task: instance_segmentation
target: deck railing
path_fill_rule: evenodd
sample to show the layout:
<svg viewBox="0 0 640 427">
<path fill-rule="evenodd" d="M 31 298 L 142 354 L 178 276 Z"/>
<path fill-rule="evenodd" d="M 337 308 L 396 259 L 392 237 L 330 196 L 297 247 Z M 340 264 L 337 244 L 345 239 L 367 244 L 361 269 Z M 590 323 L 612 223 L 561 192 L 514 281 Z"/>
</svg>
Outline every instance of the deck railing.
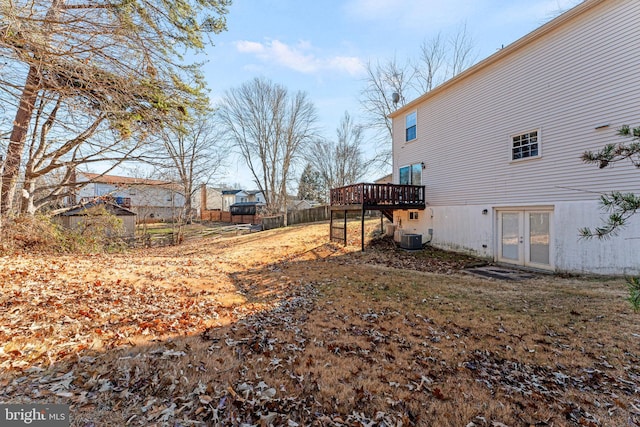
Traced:
<svg viewBox="0 0 640 427">
<path fill-rule="evenodd" d="M 131 198 L 127 197 L 123 197 L 107 195 L 102 196 L 90 197 L 83 197 L 80 199 L 80 203 L 83 204 L 89 203 L 98 200 L 102 200 L 111 202 L 116 204 L 124 208 L 131 208 Z"/>
<path fill-rule="evenodd" d="M 386 184 L 358 183 L 353 185 L 331 189 L 330 194 L 331 202 L 331 206 L 361 205 L 370 206 L 381 206 L 386 205 L 390 207 L 397 206 L 406 206 L 425 207 L 425 186 Z"/>
</svg>

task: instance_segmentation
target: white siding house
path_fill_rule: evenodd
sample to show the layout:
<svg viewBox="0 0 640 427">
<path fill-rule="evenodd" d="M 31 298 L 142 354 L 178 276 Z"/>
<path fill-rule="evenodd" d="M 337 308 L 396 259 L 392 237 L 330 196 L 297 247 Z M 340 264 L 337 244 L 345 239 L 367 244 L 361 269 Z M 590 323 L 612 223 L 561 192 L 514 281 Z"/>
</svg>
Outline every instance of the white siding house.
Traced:
<svg viewBox="0 0 640 427">
<path fill-rule="evenodd" d="M 244 203 L 251 202 L 259 204 L 263 204 L 266 203 L 266 199 L 264 195 L 261 191 L 257 190 L 247 190 L 249 191 L 235 189 L 237 190 L 222 190 L 222 210 L 228 212 L 231 206 L 237 203 Z"/>
<path fill-rule="evenodd" d="M 77 197 L 81 199 L 90 200 L 97 197 L 106 196 L 112 196 L 116 201 L 127 200 L 126 207 L 136 213 L 138 221 L 151 220 L 171 220 L 179 216 L 185 204 L 185 198 L 176 185 L 165 181 L 110 175 L 103 175 L 78 171 L 76 181 L 82 186 L 77 192 Z"/>
<path fill-rule="evenodd" d="M 426 211 L 395 211 L 394 222 L 401 233 L 417 233 L 435 246 L 468 253 L 502 262 L 556 271 L 608 274 L 640 274 L 640 213 L 618 235 L 605 241 L 579 239 L 579 228 L 600 225 L 604 216 L 598 202 L 600 194 L 612 191 L 640 192 L 640 170 L 625 162 L 603 169 L 582 163 L 581 156 L 586 150 L 596 150 L 608 143 L 623 142 L 617 131 L 623 125 L 640 126 L 640 0 L 587 0 L 393 113 L 393 183 L 425 185 Z"/>
<path fill-rule="evenodd" d="M 222 211 L 229 212 L 231 206 L 237 203 L 245 203 L 249 201 L 249 196 L 245 191 L 236 189 L 234 190 L 222 190 Z"/>
<path fill-rule="evenodd" d="M 254 202 L 264 204 L 266 203 L 266 199 L 264 195 L 260 190 L 248 190 L 250 191 L 246 191 L 246 192 L 248 196 L 249 202 Z"/>
<path fill-rule="evenodd" d="M 223 198 L 222 193 L 222 189 L 209 187 L 203 184 L 200 187 L 199 191 L 196 191 L 192 197 L 192 208 L 196 210 L 196 216 L 201 217 L 203 211 L 210 210 L 222 210 Z"/>
</svg>

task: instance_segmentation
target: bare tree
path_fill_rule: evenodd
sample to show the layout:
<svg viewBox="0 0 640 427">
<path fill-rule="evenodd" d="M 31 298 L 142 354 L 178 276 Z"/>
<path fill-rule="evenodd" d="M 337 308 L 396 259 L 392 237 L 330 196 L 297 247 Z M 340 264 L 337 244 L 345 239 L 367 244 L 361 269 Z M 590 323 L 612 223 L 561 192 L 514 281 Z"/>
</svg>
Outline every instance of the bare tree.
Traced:
<svg viewBox="0 0 640 427">
<path fill-rule="evenodd" d="M 472 38 L 469 34 L 465 22 L 459 29 L 449 40 L 449 51 L 448 72 L 447 79 L 455 76 L 475 63 L 477 56 L 474 52 L 474 42 Z"/>
<path fill-rule="evenodd" d="M 421 54 L 417 62 L 413 64 L 415 72 L 415 80 L 411 82 L 411 87 L 417 91 L 411 95 L 416 96 L 429 91 L 468 68 L 476 61 L 477 57 L 475 53 L 473 40 L 467 30 L 466 24 L 462 24 L 456 33 L 448 38 L 443 37 L 441 32 L 431 39 L 424 39 L 420 47 Z"/>
<path fill-rule="evenodd" d="M 141 138 L 163 126 L 168 116 L 182 114 L 189 105 L 204 102 L 204 81 L 197 66 L 184 63 L 181 56 L 184 51 L 204 48 L 204 31 L 220 32 L 226 27 L 224 17 L 229 0 L 182 0 L 179 5 L 161 0 L 135 0 L 120 2 L 105 0 L 21 0 L 0 2 L 0 57 L 4 62 L 0 80 L 0 98 L 6 109 L 15 111 L 2 172 L 2 182 L 0 194 L 0 213 L 5 214 L 12 210 L 24 152 L 39 97 L 46 96 L 50 102 L 49 119 L 65 129 L 69 141 L 78 135 L 80 146 L 93 137 L 92 126 L 113 129 L 118 140 L 124 141 L 131 137 Z M 59 156 L 70 155 L 73 149 Z"/>
<path fill-rule="evenodd" d="M 387 166 L 391 165 L 391 148 L 392 123 L 388 116 L 397 108 L 406 104 L 407 100 L 406 96 L 411 90 L 410 85 L 414 78 L 414 70 L 409 63 L 400 65 L 395 58 L 386 62 L 368 63 L 366 67 L 367 76 L 365 80 L 365 86 L 361 93 L 361 105 L 368 119 L 368 125 L 377 132 L 379 147 L 378 162 Z M 398 101 L 394 101 L 394 94 L 398 95 Z"/>
<path fill-rule="evenodd" d="M 34 113 L 32 128 L 27 145 L 26 162 L 24 166 L 24 183 L 22 187 L 20 209 L 22 213 L 32 214 L 73 193 L 77 185 L 73 176 L 78 165 L 86 165 L 93 162 L 109 162 L 114 167 L 126 159 L 131 159 L 131 155 L 143 142 L 138 139 L 124 139 L 105 125 L 104 115 L 77 117 L 74 123 L 82 132 L 69 138 L 66 133 L 70 127 L 61 125 L 58 120 L 58 115 L 71 116 L 63 111 L 67 106 L 58 94 L 55 99 L 49 99 L 46 93 L 42 93 L 39 97 Z"/>
<path fill-rule="evenodd" d="M 436 86 L 443 82 L 446 76 L 442 69 L 446 64 L 446 45 L 440 32 L 435 37 L 429 40 L 425 39 L 422 43 L 420 49 L 421 55 L 418 63 L 415 67 L 415 81 L 414 85 L 417 90 L 421 92 L 428 92 Z"/>
<path fill-rule="evenodd" d="M 228 90 L 224 96 L 217 114 L 229 140 L 239 151 L 249 169 L 255 183 L 266 198 L 266 210 L 271 213 L 286 212 L 287 186 L 293 168 L 304 149 L 316 136 L 315 126 L 317 118 L 315 108 L 304 92 L 289 94 L 286 88 L 267 79 L 256 78 L 238 87 Z"/>
<path fill-rule="evenodd" d="M 170 180 L 177 183 L 185 197 L 185 203 L 182 217 L 189 222 L 192 208 L 192 198 L 199 188 L 199 184 L 206 184 L 223 169 L 225 157 L 223 152 L 224 146 L 220 133 L 215 126 L 212 113 L 194 114 L 191 118 L 181 121 L 180 126 L 168 129 L 162 136 L 159 148 L 164 155 L 155 152 L 148 160 L 157 167 L 164 179 Z"/>
<path fill-rule="evenodd" d="M 356 183 L 368 172 L 369 164 L 363 157 L 362 146 L 363 138 L 362 127 L 354 122 L 346 111 L 337 129 L 337 141 L 317 140 L 309 151 L 308 160 L 319 173 L 326 193 L 331 189 Z"/>
<path fill-rule="evenodd" d="M 402 107 L 410 101 L 463 71 L 475 62 L 474 44 L 465 24 L 451 37 L 446 38 L 440 33 L 432 39 L 423 41 L 420 48 L 421 54 L 417 62 L 399 63 L 396 57 L 385 62 L 368 63 L 366 68 L 367 74 L 364 88 L 361 92 L 360 103 L 369 120 L 367 124 L 376 131 L 379 145 L 378 164 L 392 166 L 391 149 L 392 125 L 389 115 L 398 108 Z"/>
</svg>

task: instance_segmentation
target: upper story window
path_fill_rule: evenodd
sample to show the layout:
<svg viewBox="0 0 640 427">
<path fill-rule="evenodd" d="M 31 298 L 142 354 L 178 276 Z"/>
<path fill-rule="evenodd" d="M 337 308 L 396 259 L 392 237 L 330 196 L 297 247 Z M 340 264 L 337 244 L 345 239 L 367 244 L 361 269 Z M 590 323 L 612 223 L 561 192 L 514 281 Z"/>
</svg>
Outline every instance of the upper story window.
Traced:
<svg viewBox="0 0 640 427">
<path fill-rule="evenodd" d="M 538 134 L 538 130 L 522 134 L 513 136 L 512 135 L 511 156 L 511 160 L 517 160 L 529 158 L 540 157 L 540 143 Z"/>
<path fill-rule="evenodd" d="M 417 129 L 417 116 L 415 111 L 406 116 L 406 137 L 405 141 L 410 141 L 416 139 L 417 135 L 416 131 Z"/>
<path fill-rule="evenodd" d="M 422 185 L 422 163 L 416 163 L 414 164 L 402 167 L 399 170 L 399 185 Z"/>
</svg>

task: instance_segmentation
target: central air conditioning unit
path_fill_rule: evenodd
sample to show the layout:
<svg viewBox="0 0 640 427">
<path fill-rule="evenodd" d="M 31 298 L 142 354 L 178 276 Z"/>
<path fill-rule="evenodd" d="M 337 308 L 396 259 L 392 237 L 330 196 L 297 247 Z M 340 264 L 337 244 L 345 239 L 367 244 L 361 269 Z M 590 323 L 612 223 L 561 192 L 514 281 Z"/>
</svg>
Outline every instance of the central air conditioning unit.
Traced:
<svg viewBox="0 0 640 427">
<path fill-rule="evenodd" d="M 422 249 L 422 234 L 405 234 L 401 236 L 400 247 L 404 249 L 411 250 L 417 250 Z"/>
</svg>

